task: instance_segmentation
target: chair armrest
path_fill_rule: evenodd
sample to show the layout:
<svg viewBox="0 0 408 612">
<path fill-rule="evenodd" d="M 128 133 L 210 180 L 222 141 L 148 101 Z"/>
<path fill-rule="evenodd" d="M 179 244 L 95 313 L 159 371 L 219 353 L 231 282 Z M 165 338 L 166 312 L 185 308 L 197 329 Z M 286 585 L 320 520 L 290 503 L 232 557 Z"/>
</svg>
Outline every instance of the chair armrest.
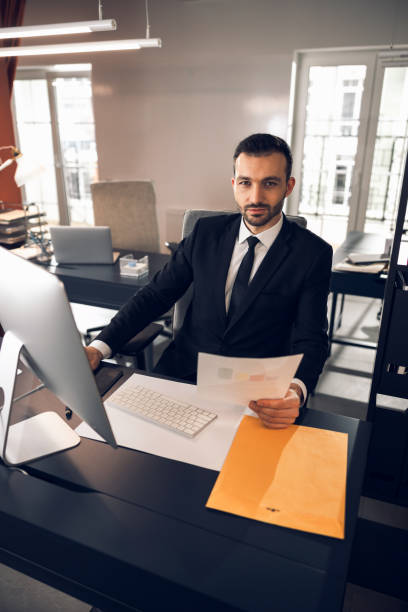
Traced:
<svg viewBox="0 0 408 612">
<path fill-rule="evenodd" d="M 178 247 L 179 242 L 172 242 L 166 241 L 165 244 L 165 246 L 169 249 L 171 253 L 175 253 Z"/>
<path fill-rule="evenodd" d="M 132 338 L 124 345 L 120 349 L 118 352 L 123 355 L 135 356 L 146 348 L 163 330 L 163 326 L 156 323 L 152 323 L 147 326 L 140 332 Z"/>
</svg>

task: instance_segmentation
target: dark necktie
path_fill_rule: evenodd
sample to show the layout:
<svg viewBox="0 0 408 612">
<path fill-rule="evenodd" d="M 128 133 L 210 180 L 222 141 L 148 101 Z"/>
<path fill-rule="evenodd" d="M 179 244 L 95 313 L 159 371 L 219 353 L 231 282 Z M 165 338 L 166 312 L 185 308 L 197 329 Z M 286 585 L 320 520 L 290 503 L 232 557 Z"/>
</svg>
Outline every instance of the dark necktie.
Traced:
<svg viewBox="0 0 408 612">
<path fill-rule="evenodd" d="M 248 244 L 248 249 L 241 263 L 233 286 L 228 314 L 228 321 L 232 318 L 238 309 L 248 289 L 249 280 L 254 260 L 254 250 L 256 245 L 259 241 L 257 237 L 251 236 L 247 238 Z"/>
</svg>

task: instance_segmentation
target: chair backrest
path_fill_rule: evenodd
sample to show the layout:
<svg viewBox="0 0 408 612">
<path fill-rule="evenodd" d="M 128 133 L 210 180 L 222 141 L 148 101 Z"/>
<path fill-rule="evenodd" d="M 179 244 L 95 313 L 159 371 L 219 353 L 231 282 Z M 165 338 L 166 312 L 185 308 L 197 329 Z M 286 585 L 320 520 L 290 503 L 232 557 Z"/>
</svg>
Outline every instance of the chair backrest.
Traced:
<svg viewBox="0 0 408 612">
<path fill-rule="evenodd" d="M 135 181 L 102 181 L 91 184 L 91 190 L 93 202 L 95 225 L 109 226 L 111 230 L 113 247 L 117 249 L 136 250 L 151 252 L 159 252 L 159 237 L 154 189 L 151 181 L 133 180 Z"/>
<path fill-rule="evenodd" d="M 187 209 L 184 214 L 182 230 L 182 238 L 184 238 L 191 233 L 197 220 L 203 217 L 215 216 L 228 214 L 232 214 L 237 211 L 221 211 L 197 209 Z M 173 316 L 173 336 L 177 334 L 184 320 L 185 315 L 192 298 L 193 290 L 193 286 L 192 284 L 182 297 L 175 304 Z M 288 219 L 295 222 L 302 227 L 306 228 L 307 224 L 306 218 L 299 216 L 285 215 Z"/>
</svg>

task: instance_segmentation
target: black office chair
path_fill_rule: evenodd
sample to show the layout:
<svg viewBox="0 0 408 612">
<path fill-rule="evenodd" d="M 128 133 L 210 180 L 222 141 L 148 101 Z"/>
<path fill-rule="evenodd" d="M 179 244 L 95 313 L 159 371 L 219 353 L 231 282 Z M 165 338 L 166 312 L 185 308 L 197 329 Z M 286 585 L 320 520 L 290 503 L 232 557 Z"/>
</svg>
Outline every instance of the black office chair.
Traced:
<svg viewBox="0 0 408 612">
<path fill-rule="evenodd" d="M 120 349 L 120 354 L 126 355 L 133 354 L 135 359 L 135 366 L 138 367 L 138 359 L 143 359 L 141 353 L 146 349 L 152 351 L 152 342 L 164 330 L 155 330 L 156 323 L 152 323 L 133 338 L 125 345 Z M 176 303 L 173 310 L 172 329 L 171 333 L 167 332 L 167 335 L 175 337 L 182 325 L 186 313 L 192 298 L 193 290 L 193 285 L 192 283 L 185 293 Z M 197 220 L 203 217 L 215 216 L 229 214 L 233 214 L 234 211 L 219 211 L 199 209 L 188 209 L 184 212 L 182 231 L 182 239 L 191 233 Z M 306 227 L 307 221 L 304 217 L 287 215 L 288 219 L 295 222 L 302 227 Z M 173 243 L 169 243 L 173 251 L 177 248 L 177 244 Z M 154 336 L 150 340 L 150 335 Z"/>
<path fill-rule="evenodd" d="M 159 335 L 163 333 L 164 329 L 163 325 L 153 322 L 129 340 L 121 349 L 114 357 L 117 363 L 124 363 L 130 360 L 135 368 L 149 371 L 153 368 L 153 342 Z M 90 344 L 94 338 L 94 334 L 102 330 L 103 326 L 96 327 L 87 329 L 83 336 L 86 345 Z"/>
</svg>

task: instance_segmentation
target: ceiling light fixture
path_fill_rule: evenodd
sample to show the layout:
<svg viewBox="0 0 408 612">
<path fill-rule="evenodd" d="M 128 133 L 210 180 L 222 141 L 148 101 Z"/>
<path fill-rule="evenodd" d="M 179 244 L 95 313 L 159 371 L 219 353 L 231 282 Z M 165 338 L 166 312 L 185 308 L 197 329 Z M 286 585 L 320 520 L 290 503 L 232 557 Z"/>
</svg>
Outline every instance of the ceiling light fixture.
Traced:
<svg viewBox="0 0 408 612">
<path fill-rule="evenodd" d="M 35 26 L 21 26 L 0 28 L 0 39 L 16 39 L 28 37 L 36 37 L 85 33 L 116 30 L 117 24 L 114 19 L 103 19 L 102 8 L 103 10 L 102 0 L 98 0 L 98 20 L 78 22 L 47 24 Z"/>
<path fill-rule="evenodd" d="M 62 54 L 111 51 L 136 50 L 146 47 L 161 47 L 161 39 L 150 38 L 152 39 L 131 39 L 100 41 L 62 44 L 48 45 L 42 45 L 0 48 L 0 57 L 19 56 L 34 56 L 39 55 Z"/>
<path fill-rule="evenodd" d="M 0 47 L 0 57 L 14 57 L 44 55 L 81 53 L 111 51 L 138 50 L 142 48 L 146 48 L 161 47 L 161 39 L 155 38 L 150 38 L 150 29 L 148 9 L 148 0 L 145 0 L 146 16 L 146 39 L 129 39 L 72 43 L 65 43 L 50 45 L 18 46 L 8 47 Z M 21 32 L 24 30 L 34 33 L 24 35 L 27 36 L 43 36 L 49 28 L 48 34 L 63 34 L 96 31 L 102 31 L 103 29 L 116 29 L 116 20 L 102 20 L 102 0 L 98 0 L 99 8 L 99 20 L 97 21 L 60 24 L 52 24 L 40 26 L 35 26 L 0 28 L 0 38 L 12 38 L 24 36 Z M 77 30 L 73 31 L 73 26 L 88 26 L 95 29 L 81 30 Z M 115 24 L 113 28 L 108 28 L 100 27 L 105 23 Z M 59 31 L 52 32 L 52 28 L 60 28 Z"/>
<path fill-rule="evenodd" d="M 25 26 L 0 28 L 0 39 L 15 39 L 29 37 L 37 37 L 59 35 L 85 33 L 116 30 L 117 24 L 114 19 L 103 19 L 99 20 L 67 23 L 49 24 L 34 26 Z"/>
</svg>

